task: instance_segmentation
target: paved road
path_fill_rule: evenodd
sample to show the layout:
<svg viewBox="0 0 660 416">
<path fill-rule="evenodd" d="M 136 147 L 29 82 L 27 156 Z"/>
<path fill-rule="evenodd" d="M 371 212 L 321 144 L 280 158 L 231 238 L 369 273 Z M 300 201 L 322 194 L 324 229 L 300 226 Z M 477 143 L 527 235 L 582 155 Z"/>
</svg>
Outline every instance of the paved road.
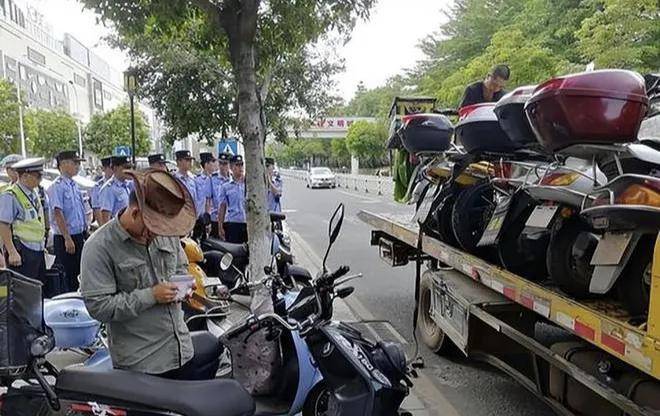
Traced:
<svg viewBox="0 0 660 416">
<path fill-rule="evenodd" d="M 389 320 L 396 331 L 387 331 L 387 327 L 380 328 L 379 333 L 391 333 L 391 340 L 396 338 L 391 332 L 399 333 L 406 340 L 409 351 L 413 351 L 412 322 L 414 287 L 414 266 L 410 265 L 399 268 L 390 268 L 378 258 L 377 248 L 369 246 L 370 228 L 357 218 L 357 213 L 363 209 L 379 212 L 412 213 L 411 208 L 387 200 L 383 197 L 346 192 L 342 190 L 311 190 L 306 188 L 302 182 L 288 180 L 285 185 L 284 209 L 288 216 L 287 223 L 304 241 L 308 249 L 316 254 L 316 258 L 322 258 L 326 248 L 328 220 L 337 204 L 343 202 L 346 208 L 345 222 L 339 239 L 328 259 L 328 265 L 332 268 L 344 263 L 350 265 L 353 272 L 362 272 L 366 278 L 355 282 L 356 291 L 353 296 L 365 310 L 376 318 Z M 420 349 L 427 365 L 423 372 L 432 382 L 435 388 L 423 399 L 430 401 L 437 414 L 447 415 L 451 414 L 475 416 L 553 415 L 551 411 L 534 396 L 507 376 L 488 366 L 471 362 L 459 357 L 449 359 L 433 354 L 422 345 Z M 443 397 L 433 397 L 438 391 Z"/>
</svg>

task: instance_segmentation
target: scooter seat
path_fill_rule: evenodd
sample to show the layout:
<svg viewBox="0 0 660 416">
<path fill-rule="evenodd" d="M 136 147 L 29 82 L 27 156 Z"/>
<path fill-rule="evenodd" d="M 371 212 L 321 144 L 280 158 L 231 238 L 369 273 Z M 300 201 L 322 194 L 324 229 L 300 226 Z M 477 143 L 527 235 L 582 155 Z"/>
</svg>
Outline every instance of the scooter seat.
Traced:
<svg viewBox="0 0 660 416">
<path fill-rule="evenodd" d="M 187 416 L 253 416 L 255 411 L 255 401 L 236 380 L 226 379 L 219 379 L 199 381 L 187 381 L 171 380 L 149 375 L 122 370 L 101 371 L 82 367 L 69 367 L 60 372 L 55 387 L 60 396 L 70 393 L 78 397 L 82 395 L 91 395 L 88 401 L 97 401 L 107 399 L 123 403 L 164 410 Z"/>
<path fill-rule="evenodd" d="M 209 251 L 213 250 L 220 251 L 224 253 L 229 253 L 235 258 L 248 257 L 248 250 L 246 244 L 238 244 L 226 242 L 215 238 L 206 238 L 202 243 L 202 247 L 203 251 Z"/>
</svg>

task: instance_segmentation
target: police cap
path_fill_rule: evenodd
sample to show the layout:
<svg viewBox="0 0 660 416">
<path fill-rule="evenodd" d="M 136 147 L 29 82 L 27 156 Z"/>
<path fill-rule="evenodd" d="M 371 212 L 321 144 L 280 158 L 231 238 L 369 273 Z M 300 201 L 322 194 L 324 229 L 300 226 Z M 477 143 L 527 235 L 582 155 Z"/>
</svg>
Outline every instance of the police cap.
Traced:
<svg viewBox="0 0 660 416">
<path fill-rule="evenodd" d="M 111 164 L 113 167 L 126 165 L 130 164 L 130 161 L 128 156 L 112 156 L 111 160 Z"/>
<path fill-rule="evenodd" d="M 73 150 L 65 150 L 67 151 L 62 151 L 57 154 L 55 159 L 59 162 L 61 162 L 65 160 L 70 160 L 77 161 L 79 162 L 84 160 L 85 159 L 81 158 L 77 151 Z"/>
<path fill-rule="evenodd" d="M 242 155 L 233 155 L 230 160 L 231 164 L 242 164 L 244 163 Z"/>
<path fill-rule="evenodd" d="M 104 167 L 111 167 L 112 163 L 112 158 L 113 157 L 109 156 L 101 159 L 101 165 Z"/>
<path fill-rule="evenodd" d="M 175 152 L 175 159 L 178 160 L 188 159 L 189 160 L 194 160 L 194 158 L 191 153 L 190 150 L 180 150 Z"/>
<path fill-rule="evenodd" d="M 156 163 L 165 163 L 166 159 L 164 155 L 160 153 L 156 153 L 158 154 L 152 154 L 147 156 L 148 162 L 150 165 Z"/>
<path fill-rule="evenodd" d="M 24 159 L 16 163 L 11 167 L 20 173 L 29 172 L 39 172 L 43 171 L 45 159 L 40 157 L 38 158 L 30 158 Z"/>
</svg>

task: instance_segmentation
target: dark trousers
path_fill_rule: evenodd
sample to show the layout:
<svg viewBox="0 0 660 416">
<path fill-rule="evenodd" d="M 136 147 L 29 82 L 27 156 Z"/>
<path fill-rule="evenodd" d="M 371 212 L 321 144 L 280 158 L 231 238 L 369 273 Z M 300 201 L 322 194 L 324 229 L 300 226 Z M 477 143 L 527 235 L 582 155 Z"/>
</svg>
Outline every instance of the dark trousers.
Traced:
<svg viewBox="0 0 660 416">
<path fill-rule="evenodd" d="M 51 297 L 51 290 L 46 279 L 45 255 L 43 251 L 35 251 L 28 248 L 19 241 L 14 239 L 14 244 L 21 257 L 22 262 L 20 266 L 9 266 L 7 254 L 5 257 L 8 268 L 27 277 L 38 280 L 44 284 L 43 293 L 45 297 Z"/>
<path fill-rule="evenodd" d="M 204 240 L 207 236 L 207 227 L 210 222 L 210 218 L 209 214 L 204 214 L 197 218 L 195 225 L 193 229 L 193 233 L 192 238 L 198 241 Z"/>
<path fill-rule="evenodd" d="M 215 378 L 220 362 L 219 358 L 223 348 L 216 338 L 207 332 L 201 333 L 192 332 L 191 337 L 193 345 L 194 353 L 193 357 L 181 367 L 159 374 L 153 374 L 159 377 L 178 380 L 207 380 Z"/>
<path fill-rule="evenodd" d="M 218 222 L 216 221 L 212 221 L 211 226 L 211 237 L 215 238 L 219 238 L 220 237 L 219 232 Z"/>
<path fill-rule="evenodd" d="M 246 223 L 225 222 L 223 226 L 225 234 L 225 239 L 227 242 L 240 244 L 248 242 L 247 225 Z"/>
<path fill-rule="evenodd" d="M 54 238 L 55 263 L 62 265 L 65 275 L 65 281 L 62 290 L 65 292 L 73 292 L 78 290 L 79 286 L 78 277 L 80 273 L 80 266 L 82 249 L 86 238 L 85 234 L 82 233 L 73 235 L 71 237 L 75 245 L 75 253 L 73 254 L 66 253 L 65 240 L 62 235 L 55 235 Z"/>
</svg>

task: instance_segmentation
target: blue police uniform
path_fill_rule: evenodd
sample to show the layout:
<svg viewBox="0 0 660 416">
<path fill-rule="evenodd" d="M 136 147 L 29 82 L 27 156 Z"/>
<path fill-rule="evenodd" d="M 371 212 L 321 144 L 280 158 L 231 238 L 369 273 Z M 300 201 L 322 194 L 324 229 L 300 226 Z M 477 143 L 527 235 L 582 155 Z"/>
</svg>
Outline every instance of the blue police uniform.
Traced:
<svg viewBox="0 0 660 416">
<path fill-rule="evenodd" d="M 275 175 L 272 179 L 272 184 L 279 190 L 279 195 L 275 195 L 269 187 L 268 191 L 267 200 L 268 208 L 270 212 L 281 212 L 281 195 L 283 188 L 283 183 L 280 175 Z"/>
<path fill-rule="evenodd" d="M 205 207 L 200 205 L 197 194 L 197 184 L 194 178 L 188 174 L 184 175 L 178 172 L 174 175 L 180 182 L 184 184 L 184 185 L 190 193 L 195 205 L 196 213 L 198 218 L 204 213 Z"/>
<path fill-rule="evenodd" d="M 243 243 L 247 242 L 246 211 L 245 206 L 246 194 L 245 181 L 236 181 L 232 180 L 222 185 L 218 199 L 220 205 L 224 203 L 226 208 L 223 227 L 225 231 L 225 237 L 227 241 L 234 243 Z"/>
<path fill-rule="evenodd" d="M 104 176 L 95 182 L 95 184 L 90 193 L 90 204 L 93 210 L 97 210 L 101 208 L 100 191 L 102 187 L 108 180 Z"/>
<path fill-rule="evenodd" d="M 26 218 L 26 211 L 12 194 L 5 191 L 0 196 L 0 222 L 5 223 L 10 225 L 18 220 L 22 221 L 31 218 Z M 34 204 L 41 203 L 38 193 L 25 187 L 19 181 L 15 184 L 23 191 L 33 205 Z M 38 242 L 23 241 L 19 240 L 22 245 L 33 251 L 43 251 L 45 248 L 45 240 Z"/>
<path fill-rule="evenodd" d="M 60 290 L 64 292 L 70 292 L 78 290 L 78 276 L 80 272 L 80 263 L 82 250 L 87 234 L 88 227 L 82 193 L 76 182 L 65 176 L 59 176 L 48 191 L 50 205 L 51 227 L 54 233 L 53 244 L 56 258 L 55 262 L 61 265 L 64 269 L 66 279 Z M 74 253 L 67 253 L 64 234 L 59 228 L 55 219 L 55 209 L 60 209 L 65 219 L 67 230 L 76 247 Z"/>
<path fill-rule="evenodd" d="M 106 182 L 101 188 L 99 193 L 100 205 L 100 210 L 110 212 L 112 219 L 117 215 L 119 211 L 127 207 L 129 203 L 129 196 L 132 189 L 132 181 L 123 181 L 116 179 L 114 176 Z"/>
<path fill-rule="evenodd" d="M 214 172 L 211 177 L 211 190 L 212 206 L 210 215 L 212 228 L 211 234 L 215 237 L 219 237 L 218 226 L 218 210 L 220 202 L 219 200 L 220 190 L 221 186 L 227 183 L 231 180 L 230 176 L 224 177 L 218 172 Z"/>
<path fill-rule="evenodd" d="M 206 212 L 206 207 L 207 199 L 212 199 L 212 183 L 211 176 L 202 173 L 195 176 L 196 194 L 197 198 L 195 202 L 196 206 L 201 208 L 202 214 Z M 200 215 L 198 209 L 198 216 Z"/>
</svg>

